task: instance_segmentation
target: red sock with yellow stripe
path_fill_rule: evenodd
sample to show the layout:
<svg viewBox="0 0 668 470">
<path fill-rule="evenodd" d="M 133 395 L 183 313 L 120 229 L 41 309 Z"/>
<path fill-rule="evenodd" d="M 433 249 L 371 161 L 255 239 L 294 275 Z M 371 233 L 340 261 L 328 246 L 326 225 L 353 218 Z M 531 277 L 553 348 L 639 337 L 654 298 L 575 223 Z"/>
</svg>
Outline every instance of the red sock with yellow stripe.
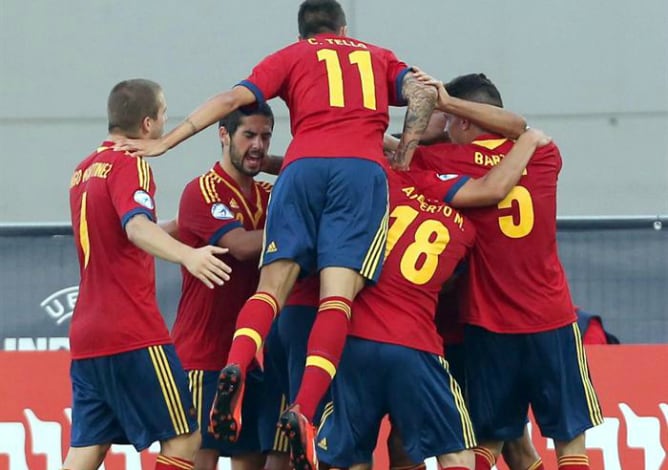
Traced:
<svg viewBox="0 0 668 470">
<path fill-rule="evenodd" d="M 168 457 L 160 454 L 157 458 L 155 466 L 155 470 L 193 470 L 195 464 L 191 461 L 176 457 Z"/>
<path fill-rule="evenodd" d="M 589 470 L 590 468 L 587 455 L 566 455 L 558 458 L 558 470 Z"/>
<path fill-rule="evenodd" d="M 473 449 L 475 456 L 475 470 L 490 470 L 495 464 L 496 459 L 491 451 L 483 447 L 477 447 Z"/>
<path fill-rule="evenodd" d="M 271 294 L 264 292 L 258 292 L 247 300 L 239 313 L 236 323 L 236 329 L 228 357 L 227 364 L 238 364 L 241 370 L 242 376 L 246 376 L 246 370 L 253 360 L 270 330 L 272 323 L 278 312 L 278 302 Z"/>
<path fill-rule="evenodd" d="M 300 412 L 312 423 L 316 408 L 324 396 L 335 374 L 346 340 L 351 312 L 351 301 L 343 297 L 332 296 L 321 299 L 317 315 L 308 340 L 306 366 L 300 387 L 295 401 L 300 407 Z"/>
</svg>

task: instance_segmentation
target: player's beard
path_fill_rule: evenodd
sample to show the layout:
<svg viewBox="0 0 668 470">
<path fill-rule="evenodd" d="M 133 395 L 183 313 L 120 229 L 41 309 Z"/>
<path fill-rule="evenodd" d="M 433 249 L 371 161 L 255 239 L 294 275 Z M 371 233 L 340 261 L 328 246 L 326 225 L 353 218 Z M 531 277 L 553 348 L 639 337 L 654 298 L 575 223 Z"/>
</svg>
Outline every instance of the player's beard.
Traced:
<svg viewBox="0 0 668 470">
<path fill-rule="evenodd" d="M 232 140 L 230 142 L 230 160 L 232 164 L 241 174 L 252 177 L 256 176 L 260 172 L 260 168 L 256 169 L 249 169 L 244 167 L 244 158 L 246 154 L 240 154 L 234 144 Z M 263 160 L 267 155 L 262 155 Z"/>
</svg>

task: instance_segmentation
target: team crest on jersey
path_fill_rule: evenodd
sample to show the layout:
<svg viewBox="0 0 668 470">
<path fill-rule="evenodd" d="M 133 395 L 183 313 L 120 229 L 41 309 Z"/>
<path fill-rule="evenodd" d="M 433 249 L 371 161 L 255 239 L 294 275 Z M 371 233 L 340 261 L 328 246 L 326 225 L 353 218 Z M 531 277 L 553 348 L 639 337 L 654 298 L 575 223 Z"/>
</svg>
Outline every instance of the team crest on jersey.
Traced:
<svg viewBox="0 0 668 470">
<path fill-rule="evenodd" d="M 228 220 L 234 218 L 234 214 L 225 204 L 221 203 L 217 203 L 212 205 L 211 209 L 211 213 L 214 218 L 220 220 Z"/>
<path fill-rule="evenodd" d="M 443 181 L 447 181 L 458 177 L 460 175 L 454 174 L 437 174 L 437 177 L 441 180 Z"/>
<path fill-rule="evenodd" d="M 134 194 L 134 201 L 142 206 L 152 210 L 154 209 L 154 203 L 150 195 L 146 191 L 142 190 L 137 190 Z"/>
</svg>

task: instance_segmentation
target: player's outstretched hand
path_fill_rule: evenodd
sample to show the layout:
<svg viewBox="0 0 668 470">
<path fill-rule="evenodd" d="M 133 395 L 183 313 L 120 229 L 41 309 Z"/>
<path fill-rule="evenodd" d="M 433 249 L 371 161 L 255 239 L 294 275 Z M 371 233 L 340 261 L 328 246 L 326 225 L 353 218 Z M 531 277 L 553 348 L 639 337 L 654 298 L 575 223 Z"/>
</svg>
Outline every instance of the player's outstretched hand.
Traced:
<svg viewBox="0 0 668 470">
<path fill-rule="evenodd" d="M 231 268 L 215 255 L 227 253 L 229 249 L 216 246 L 207 246 L 191 250 L 183 261 L 183 265 L 190 273 L 201 281 L 209 288 L 213 288 L 217 285 L 222 285 L 230 279 Z"/>
<path fill-rule="evenodd" d="M 549 144 L 552 140 L 552 138 L 539 129 L 532 128 L 528 128 L 524 133 L 529 137 L 533 139 L 537 147 L 541 147 Z"/>
<path fill-rule="evenodd" d="M 120 138 L 116 143 L 114 150 L 126 152 L 133 156 L 140 157 L 155 157 L 163 154 L 169 149 L 162 139 L 134 139 Z"/>
</svg>

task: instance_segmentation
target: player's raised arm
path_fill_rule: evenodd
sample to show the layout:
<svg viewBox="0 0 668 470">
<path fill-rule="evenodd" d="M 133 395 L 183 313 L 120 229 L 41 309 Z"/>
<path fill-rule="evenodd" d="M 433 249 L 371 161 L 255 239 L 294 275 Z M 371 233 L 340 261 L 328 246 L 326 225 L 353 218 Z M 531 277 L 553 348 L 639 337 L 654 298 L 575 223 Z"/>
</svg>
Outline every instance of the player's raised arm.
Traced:
<svg viewBox="0 0 668 470">
<path fill-rule="evenodd" d="M 240 107 L 254 103 L 256 99 L 254 94 L 244 86 L 236 86 L 230 90 L 214 95 L 192 112 L 186 119 L 164 136 L 158 140 L 138 139 L 124 139 L 119 141 L 115 148 L 119 150 L 124 150 L 135 156 L 158 156 L 199 132 L 214 123 L 218 121 Z"/>
<path fill-rule="evenodd" d="M 188 271 L 210 288 L 214 288 L 214 284 L 221 285 L 230 279 L 231 268 L 214 255 L 226 253 L 228 250 L 220 247 L 206 246 L 196 249 L 190 247 L 173 238 L 159 226 L 142 214 L 138 214 L 131 218 L 124 227 L 129 240 L 147 253 L 165 260 L 183 265 Z"/>
<path fill-rule="evenodd" d="M 420 70 L 416 68 L 415 76 L 417 80 L 424 84 L 428 84 L 435 87 L 438 91 L 438 98 L 435 106 L 438 110 L 464 118 L 489 131 L 500 134 L 513 139 L 517 138 L 526 130 L 527 126 L 526 120 L 523 117 L 499 107 L 467 100 L 456 98 L 449 95 L 442 81 L 437 80 Z"/>
<path fill-rule="evenodd" d="M 428 124 L 436 103 L 437 93 L 434 87 L 428 85 L 417 80 L 412 73 L 407 73 L 403 80 L 402 93 L 408 103 L 407 109 L 404 121 L 404 125 L 401 137 L 393 156 L 390 160 L 391 165 L 396 169 L 407 170 L 416 147 L 419 145 L 420 139 Z"/>
</svg>

